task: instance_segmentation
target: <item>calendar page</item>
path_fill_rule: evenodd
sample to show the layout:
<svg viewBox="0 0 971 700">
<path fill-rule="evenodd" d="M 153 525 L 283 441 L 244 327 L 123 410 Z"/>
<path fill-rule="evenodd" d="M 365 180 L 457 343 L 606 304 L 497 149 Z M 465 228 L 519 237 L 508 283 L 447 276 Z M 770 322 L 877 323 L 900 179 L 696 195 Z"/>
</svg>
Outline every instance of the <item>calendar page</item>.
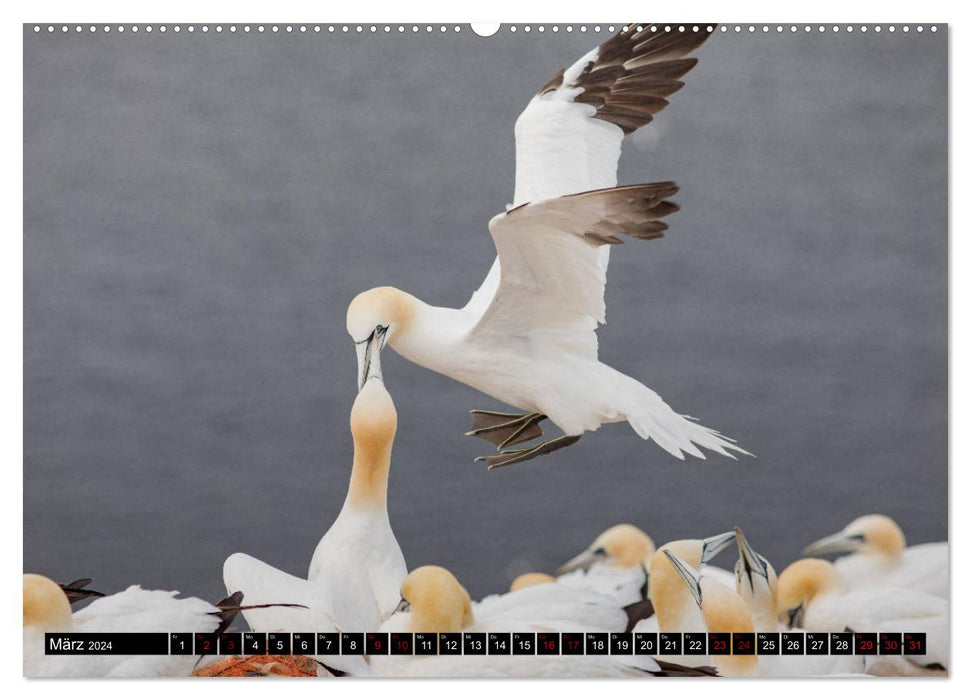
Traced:
<svg viewBox="0 0 971 700">
<path fill-rule="evenodd" d="M 947 676 L 950 670 L 948 503 L 948 24 L 744 24 L 722 23 L 347 24 L 272 23 L 28 24 L 23 25 L 23 506 L 23 674 L 29 678 L 274 676 L 432 678 Z"/>
</svg>

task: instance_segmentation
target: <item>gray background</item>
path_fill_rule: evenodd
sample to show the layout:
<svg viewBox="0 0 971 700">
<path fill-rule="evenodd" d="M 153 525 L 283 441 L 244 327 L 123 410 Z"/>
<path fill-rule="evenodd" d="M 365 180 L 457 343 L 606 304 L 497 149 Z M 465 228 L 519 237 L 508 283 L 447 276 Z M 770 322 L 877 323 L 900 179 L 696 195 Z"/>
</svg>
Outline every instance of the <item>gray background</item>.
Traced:
<svg viewBox="0 0 971 700">
<path fill-rule="evenodd" d="M 135 582 L 213 598 L 222 594 L 222 559 L 242 550 L 300 576 L 344 497 L 351 456 L 348 414 L 355 392 L 355 353 L 343 326 L 346 303 L 366 287 L 392 283 L 434 304 L 461 306 L 484 276 L 495 254 L 485 223 L 512 198 L 514 120 L 533 93 L 555 72 L 607 37 L 590 33 L 472 35 L 467 26 L 458 34 L 103 34 L 25 34 L 24 567 L 64 580 L 89 575 L 110 592 Z M 758 459 L 679 462 L 623 425 L 606 426 L 557 456 L 490 473 L 471 461 L 489 445 L 463 436 L 470 408 L 502 408 L 501 404 L 386 352 L 382 362 L 401 417 L 389 489 L 392 524 L 411 567 L 434 562 L 450 567 L 476 597 L 502 588 L 525 569 L 550 570 L 617 521 L 636 522 L 657 540 L 709 535 L 738 524 L 780 570 L 810 541 L 869 511 L 898 518 L 913 543 L 947 537 L 947 30 L 932 34 L 718 34 L 697 53 L 701 61 L 652 128 L 624 146 L 621 183 L 676 179 L 683 188 L 668 237 L 615 250 L 607 289 L 608 323 L 600 332 L 601 358 L 653 387 L 675 407 L 740 440 Z"/>
</svg>

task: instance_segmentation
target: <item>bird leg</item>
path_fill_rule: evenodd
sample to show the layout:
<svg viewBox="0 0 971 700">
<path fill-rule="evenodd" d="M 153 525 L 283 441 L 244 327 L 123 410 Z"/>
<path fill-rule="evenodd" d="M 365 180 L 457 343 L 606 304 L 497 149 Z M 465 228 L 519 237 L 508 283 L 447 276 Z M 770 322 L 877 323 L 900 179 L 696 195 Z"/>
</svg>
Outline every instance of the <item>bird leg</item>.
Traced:
<svg viewBox="0 0 971 700">
<path fill-rule="evenodd" d="M 543 432 L 538 424 L 547 417 L 539 412 L 520 414 L 508 413 L 479 410 L 472 410 L 473 420 L 472 429 L 465 435 L 478 437 L 502 448 L 531 440 L 542 436 Z"/>
<path fill-rule="evenodd" d="M 580 439 L 581 435 L 564 435 L 530 447 L 514 450 L 510 450 L 487 456 L 477 457 L 475 461 L 485 461 L 488 465 L 489 470 L 522 462 L 544 455 L 569 446 L 575 443 Z"/>
</svg>

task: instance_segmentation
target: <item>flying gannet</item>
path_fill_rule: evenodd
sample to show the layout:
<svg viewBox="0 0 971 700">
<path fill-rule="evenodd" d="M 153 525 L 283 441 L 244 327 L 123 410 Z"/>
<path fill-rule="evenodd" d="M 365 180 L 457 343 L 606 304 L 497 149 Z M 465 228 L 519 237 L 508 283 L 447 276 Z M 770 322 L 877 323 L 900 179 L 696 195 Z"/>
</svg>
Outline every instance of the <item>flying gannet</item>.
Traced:
<svg viewBox="0 0 971 700">
<path fill-rule="evenodd" d="M 44 645 L 45 633 L 185 632 L 220 632 L 227 628 L 241 607 L 242 596 L 235 594 L 214 605 L 197 598 L 176 598 L 178 591 L 146 590 L 134 585 L 121 592 L 107 596 L 100 596 L 84 609 L 72 614 L 70 593 L 49 578 L 36 574 L 23 574 L 23 672 L 26 677 L 93 677 L 156 677 L 189 676 L 199 657 L 174 655 L 151 656 L 133 655 L 46 655 Z"/>
<path fill-rule="evenodd" d="M 903 531 L 892 519 L 884 515 L 872 514 L 857 518 L 839 532 L 816 541 L 805 548 L 804 554 L 810 556 L 838 552 L 853 552 L 848 556 L 839 558 L 834 563 L 846 583 L 853 588 L 883 587 L 898 587 L 925 591 L 945 598 L 949 596 L 949 547 L 947 542 L 934 542 L 907 547 Z"/>
<path fill-rule="evenodd" d="M 327 632 L 372 632 L 393 612 L 400 599 L 400 586 L 407 573 L 405 561 L 390 524 L 387 508 L 387 493 L 392 447 L 397 425 L 395 406 L 381 379 L 379 364 L 373 363 L 352 408 L 350 422 L 354 445 L 354 456 L 348 492 L 341 512 L 315 548 L 306 580 L 290 575 L 246 554 L 232 554 L 224 564 L 224 581 L 228 590 L 243 590 L 249 602 L 258 603 L 281 600 L 303 604 L 307 610 L 263 609 L 243 612 L 253 631 Z M 329 669 L 355 674 L 366 673 L 366 662 L 363 657 L 322 655 L 317 658 Z"/>
<path fill-rule="evenodd" d="M 515 123 L 516 161 L 514 201 L 508 210 L 488 222 L 498 256 L 484 282 L 462 309 L 434 307 L 394 287 L 378 287 L 359 294 L 347 309 L 347 329 L 357 348 L 359 383 L 385 343 L 408 360 L 466 384 L 526 413 L 474 411 L 471 433 L 503 449 L 541 437 L 540 422 L 548 418 L 565 434 L 544 442 L 480 458 L 492 468 L 517 463 L 569 446 L 604 423 L 627 421 L 641 438 L 650 439 L 681 460 L 685 453 L 704 459 L 701 447 L 732 457 L 731 450 L 748 455 L 734 441 L 674 411 L 659 395 L 636 380 L 599 361 L 596 327 L 605 321 L 604 294 L 609 247 L 623 243 L 622 237 L 644 240 L 662 237 L 668 225 L 662 220 L 679 208 L 668 199 L 679 190 L 672 181 L 617 187 L 617 167 L 623 137 L 652 120 L 668 103 L 666 98 L 684 86 L 680 80 L 698 61 L 687 56 L 710 36 L 705 26 L 679 28 L 647 25 L 630 26 L 555 75 L 528 104 Z"/>
</svg>

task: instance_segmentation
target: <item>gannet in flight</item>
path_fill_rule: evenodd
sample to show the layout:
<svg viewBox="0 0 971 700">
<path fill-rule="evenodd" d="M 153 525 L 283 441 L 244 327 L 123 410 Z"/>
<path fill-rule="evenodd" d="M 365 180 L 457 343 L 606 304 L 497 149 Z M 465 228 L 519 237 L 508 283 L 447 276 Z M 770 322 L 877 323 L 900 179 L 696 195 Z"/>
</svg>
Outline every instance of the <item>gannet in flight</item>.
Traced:
<svg viewBox="0 0 971 700">
<path fill-rule="evenodd" d="M 176 599 L 177 591 L 145 590 L 136 585 L 116 594 L 99 597 L 85 608 L 75 613 L 71 611 L 69 593 L 52 580 L 37 574 L 23 574 L 23 672 L 26 677 L 152 677 L 189 676 L 199 657 L 174 655 L 152 656 L 128 655 L 46 655 L 44 651 L 44 635 L 49 632 L 96 633 L 137 632 L 220 632 L 226 629 L 241 609 L 242 596 L 235 594 L 214 605 L 197 598 Z"/>
<path fill-rule="evenodd" d="M 603 632 L 623 630 L 627 618 L 611 598 L 553 583 L 530 586 L 511 593 L 491 597 L 478 604 L 472 603 L 467 591 L 449 571 L 437 566 L 422 566 L 409 574 L 402 586 L 399 610 L 381 626 L 381 632 L 422 632 L 431 633 L 454 632 Z M 711 675 L 710 672 L 661 663 L 647 656 L 630 655 L 626 656 L 371 656 L 371 675 L 396 677 L 533 677 L 620 676 L 655 675 Z"/>
<path fill-rule="evenodd" d="M 898 587 L 925 591 L 945 598 L 949 596 L 948 542 L 928 543 L 907 547 L 904 533 L 892 519 L 884 515 L 872 514 L 857 518 L 839 532 L 816 541 L 805 548 L 804 553 L 809 556 L 838 552 L 853 552 L 848 556 L 837 559 L 834 564 L 847 585 L 856 588 L 881 587 Z"/>
<path fill-rule="evenodd" d="M 362 632 L 375 631 L 384 619 L 393 612 L 400 599 L 400 586 L 407 573 L 404 557 L 392 530 L 387 510 L 387 493 L 392 447 L 397 425 L 395 406 L 380 377 L 380 365 L 373 362 L 352 408 L 350 422 L 354 445 L 354 457 L 347 497 L 339 515 L 316 547 L 306 580 L 293 576 L 245 554 L 235 553 L 224 563 L 224 580 L 228 590 L 243 590 L 249 602 L 258 603 L 281 600 L 303 604 L 308 610 L 286 610 L 274 609 L 247 611 L 243 613 L 253 631 L 321 632 L 325 631 Z M 364 657 L 323 655 L 317 658 L 329 668 L 354 674 L 366 672 Z"/>
<path fill-rule="evenodd" d="M 827 632 L 841 632 L 847 629 L 864 632 L 924 632 L 926 636 L 926 655 L 880 656 L 868 660 L 868 672 L 879 661 L 878 670 L 892 665 L 895 674 L 906 673 L 920 674 L 946 671 L 949 667 L 949 624 L 947 600 L 923 591 L 903 588 L 877 587 L 862 589 L 849 589 L 836 567 L 830 561 L 808 558 L 796 561 L 783 570 L 778 579 L 778 613 L 791 623 L 810 631 Z"/>
<path fill-rule="evenodd" d="M 512 207 L 488 222 L 498 256 L 484 282 L 462 309 L 434 307 L 397 288 L 379 287 L 358 294 L 347 310 L 347 329 L 357 348 L 359 383 L 386 342 L 406 359 L 471 386 L 526 413 L 474 411 L 472 434 L 503 449 L 542 436 L 540 422 L 548 418 L 565 434 L 554 439 L 482 458 L 492 468 L 517 463 L 566 447 L 604 423 L 627 421 L 642 439 L 650 439 L 681 460 L 685 453 L 704 459 L 703 447 L 731 457 L 730 449 L 748 455 L 730 439 L 674 411 L 656 392 L 598 360 L 597 325 L 605 322 L 604 292 L 609 248 L 623 242 L 622 236 L 642 240 L 660 238 L 668 226 L 662 219 L 679 209 L 669 198 L 679 190 L 672 181 L 617 187 L 617 167 L 623 137 L 648 122 L 669 103 L 664 99 L 684 86 L 680 79 L 698 60 L 684 57 L 708 39 L 705 27 L 653 31 L 649 25 L 629 27 L 556 74 L 533 98 L 517 120 L 515 192 Z"/>
</svg>

